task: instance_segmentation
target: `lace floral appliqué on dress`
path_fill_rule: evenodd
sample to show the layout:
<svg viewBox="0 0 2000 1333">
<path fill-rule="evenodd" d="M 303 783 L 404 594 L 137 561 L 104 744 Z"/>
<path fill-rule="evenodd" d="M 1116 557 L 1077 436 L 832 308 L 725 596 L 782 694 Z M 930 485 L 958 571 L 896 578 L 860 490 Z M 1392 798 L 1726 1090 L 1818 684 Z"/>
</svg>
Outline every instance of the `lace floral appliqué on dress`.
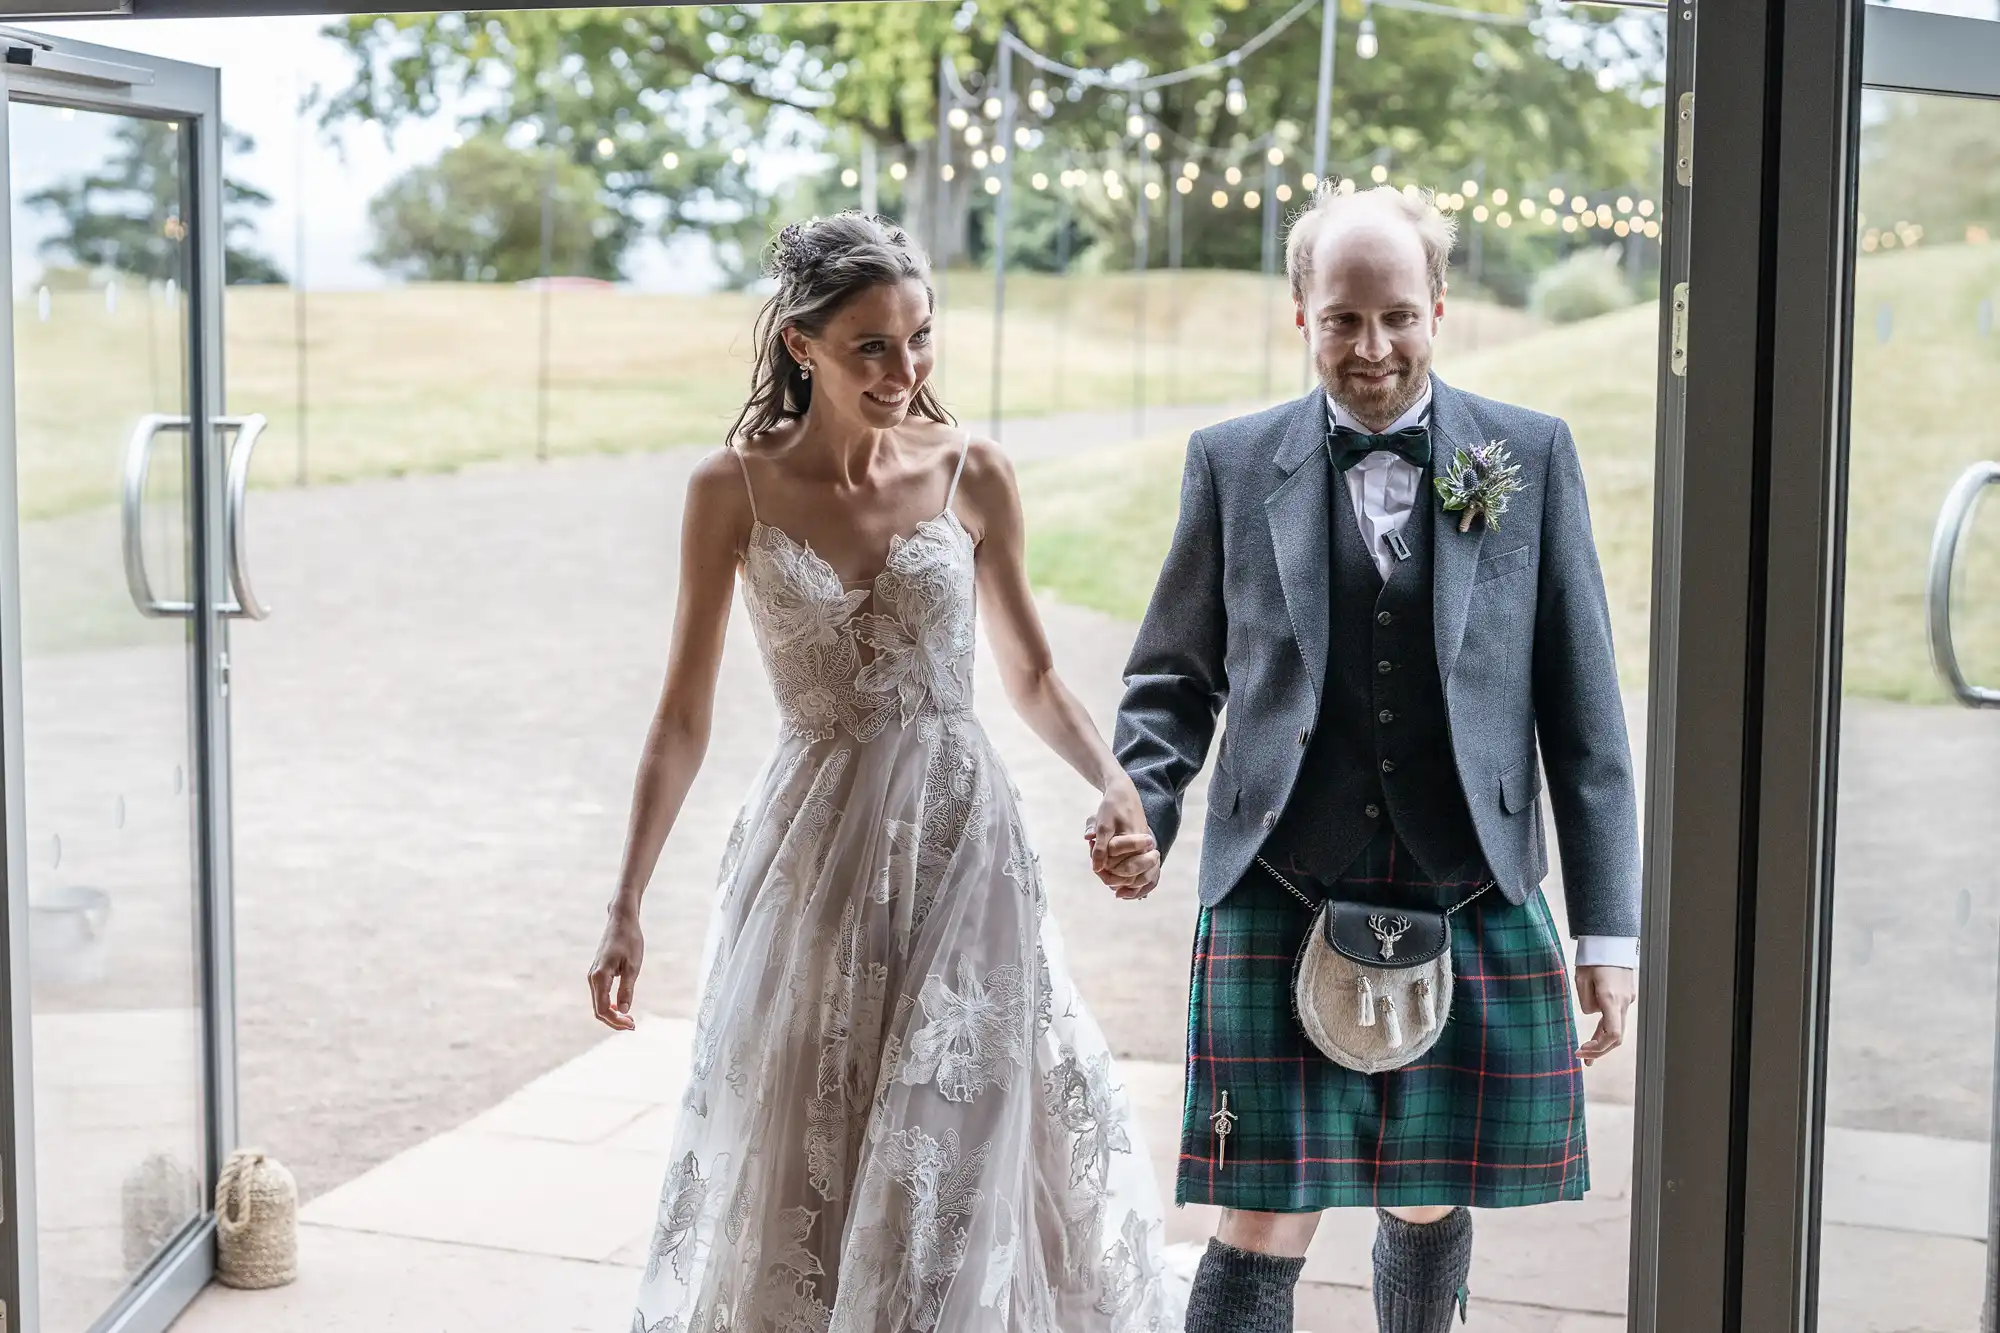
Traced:
<svg viewBox="0 0 2000 1333">
<path fill-rule="evenodd" d="M 1160 1206 L 1107 1048 L 1069 980 L 1013 788 L 972 712 L 974 542 L 948 507 L 891 546 L 880 576 L 852 588 L 816 552 L 758 521 L 743 560 L 744 594 L 778 704 L 782 738 L 728 840 L 701 992 L 693 1065 L 632 1330 L 652 1333 L 1161 1333 L 1174 1326 L 1162 1285 Z"/>
</svg>

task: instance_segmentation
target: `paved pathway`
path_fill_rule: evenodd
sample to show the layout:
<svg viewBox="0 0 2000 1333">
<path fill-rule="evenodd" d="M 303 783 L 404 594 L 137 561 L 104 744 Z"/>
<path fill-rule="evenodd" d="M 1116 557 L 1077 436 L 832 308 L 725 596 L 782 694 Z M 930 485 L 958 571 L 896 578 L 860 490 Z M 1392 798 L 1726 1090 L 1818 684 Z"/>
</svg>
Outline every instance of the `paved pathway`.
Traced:
<svg viewBox="0 0 2000 1333">
<path fill-rule="evenodd" d="M 257 495 L 252 503 L 255 573 L 275 619 L 235 630 L 236 807 L 244 1112 L 247 1134 L 294 1167 L 310 1199 L 306 1277 L 286 1293 L 210 1296 L 187 1328 L 282 1330 L 621 1327 L 630 1245 L 650 1212 L 663 1142 L 655 1097 L 618 1094 L 622 1080 L 676 1081 L 670 1036 L 693 1009 L 695 955 L 727 823 L 775 734 L 747 624 L 733 624 L 708 764 L 647 902 L 652 956 L 640 996 L 663 1045 L 603 1040 L 584 1009 L 582 979 L 616 865 L 631 774 L 664 661 L 682 483 L 695 455 L 684 450 Z M 1954 713 L 1881 707 L 1850 713 L 1850 791 L 1872 816 L 1842 821 L 1854 889 L 1837 920 L 1837 967 L 1855 979 L 1840 1030 L 1855 1034 L 1835 1088 L 1875 1130 L 1920 1128 L 1953 1138 L 1840 1138 L 1828 1152 L 1857 1184 L 1850 1227 L 1831 1232 L 1827 1285 L 1837 1296 L 1893 1255 L 1914 1303 L 1888 1323 L 1823 1321 L 1822 1328 L 1953 1330 L 1978 1279 L 1983 1143 L 1975 1143 L 1989 1059 L 1962 1039 L 1991 1023 L 1993 886 L 1976 865 L 1952 883 L 1920 885 L 1938 912 L 1898 913 L 1898 851 L 1929 818 L 1985 829 L 1976 812 L 2000 805 L 2000 782 L 1964 781 L 1927 791 L 1900 779 L 1915 754 L 1935 773 L 1968 773 L 1991 740 Z M 1007 711 L 982 660 L 983 712 L 1023 791 L 1075 969 L 1141 1100 L 1155 1152 L 1172 1143 L 1197 845 L 1182 844 L 1160 893 L 1143 906 L 1110 900 L 1071 853 L 1091 796 Z M 1484 1221 L 1482 1327 L 1603 1333 L 1623 1306 L 1630 1061 L 1590 1072 L 1599 1192 L 1582 1205 Z M 1044 607 L 1064 675 L 1108 726 L 1131 628 L 1070 607 Z M 1362 1327 L 1366 1216 L 1331 1222 L 1312 1262 L 1302 1327 Z M 1125 435 L 1122 413 L 1010 426 L 1009 450 L 1037 458 Z M 1948 996 L 1906 994 L 1915 956 L 1969 968 L 1969 984 Z M 1899 1057 L 1914 1030 L 1957 1056 L 1918 1067 Z M 629 1117 L 543 1097 L 566 1087 L 571 1098 L 640 1102 Z M 1946 1006 L 1950 1023 L 1909 1026 L 1924 1006 Z M 1182 1239 L 1206 1232 L 1192 1209 L 1174 1222 Z M 577 1233 L 615 1243 L 578 1250 Z"/>
</svg>

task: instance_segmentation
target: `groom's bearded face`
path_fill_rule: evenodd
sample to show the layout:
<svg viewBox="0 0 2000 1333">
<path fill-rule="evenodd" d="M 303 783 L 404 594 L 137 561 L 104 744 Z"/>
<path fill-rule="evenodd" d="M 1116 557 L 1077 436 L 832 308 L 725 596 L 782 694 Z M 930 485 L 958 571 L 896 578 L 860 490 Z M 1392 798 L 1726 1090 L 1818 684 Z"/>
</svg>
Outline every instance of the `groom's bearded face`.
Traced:
<svg viewBox="0 0 2000 1333">
<path fill-rule="evenodd" d="M 1443 301 L 1432 299 L 1422 243 L 1415 230 L 1396 217 L 1364 214 L 1331 220 L 1314 245 L 1314 261 L 1298 316 L 1307 333 L 1321 382 L 1333 399 L 1369 429 L 1383 430 L 1420 398 L 1427 383 Z"/>
</svg>

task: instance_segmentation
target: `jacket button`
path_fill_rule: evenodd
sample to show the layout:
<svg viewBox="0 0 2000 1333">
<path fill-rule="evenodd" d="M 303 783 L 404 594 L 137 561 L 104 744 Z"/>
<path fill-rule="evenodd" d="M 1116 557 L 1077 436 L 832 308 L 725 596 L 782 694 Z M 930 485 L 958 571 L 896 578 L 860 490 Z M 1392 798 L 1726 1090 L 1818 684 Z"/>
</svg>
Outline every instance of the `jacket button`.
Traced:
<svg viewBox="0 0 2000 1333">
<path fill-rule="evenodd" d="M 1384 709 L 1378 713 L 1378 721 L 1385 725 L 1391 723 L 1395 720 L 1395 715 L 1392 710 Z"/>
<path fill-rule="evenodd" d="M 1393 620 L 1393 614 L 1385 610 L 1377 613 L 1376 618 L 1377 625 L 1387 626 L 1391 624 Z"/>
<path fill-rule="evenodd" d="M 1380 817 L 1380 810 L 1378 806 L 1371 803 L 1366 806 L 1364 812 L 1367 818 L 1372 820 Z"/>
<path fill-rule="evenodd" d="M 1311 733 L 1310 727 L 1305 727 L 1300 730 L 1298 736 L 1298 744 L 1303 747 L 1309 744 Z"/>
<path fill-rule="evenodd" d="M 1262 817 L 1262 825 L 1265 830 L 1273 829 L 1278 821 L 1278 817 L 1276 813 L 1268 810 Z"/>
<path fill-rule="evenodd" d="M 1383 759 L 1380 765 L 1382 772 L 1386 774 L 1392 773 L 1396 770 L 1396 765 L 1394 761 L 1390 759 Z"/>
<path fill-rule="evenodd" d="M 1378 661 L 1376 669 L 1379 674 L 1389 674 L 1393 669 L 1393 664 L 1386 660 Z"/>
</svg>

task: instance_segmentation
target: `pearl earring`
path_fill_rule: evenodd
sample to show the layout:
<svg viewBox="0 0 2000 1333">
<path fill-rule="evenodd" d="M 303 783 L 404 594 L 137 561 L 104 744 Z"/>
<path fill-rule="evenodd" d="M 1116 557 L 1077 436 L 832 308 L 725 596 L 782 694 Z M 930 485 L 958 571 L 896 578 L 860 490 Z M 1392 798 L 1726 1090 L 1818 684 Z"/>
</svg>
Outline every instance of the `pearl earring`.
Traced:
<svg viewBox="0 0 2000 1333">
<path fill-rule="evenodd" d="M 810 378 L 812 371 L 810 363 L 800 363 L 799 369 L 802 378 Z"/>
</svg>

